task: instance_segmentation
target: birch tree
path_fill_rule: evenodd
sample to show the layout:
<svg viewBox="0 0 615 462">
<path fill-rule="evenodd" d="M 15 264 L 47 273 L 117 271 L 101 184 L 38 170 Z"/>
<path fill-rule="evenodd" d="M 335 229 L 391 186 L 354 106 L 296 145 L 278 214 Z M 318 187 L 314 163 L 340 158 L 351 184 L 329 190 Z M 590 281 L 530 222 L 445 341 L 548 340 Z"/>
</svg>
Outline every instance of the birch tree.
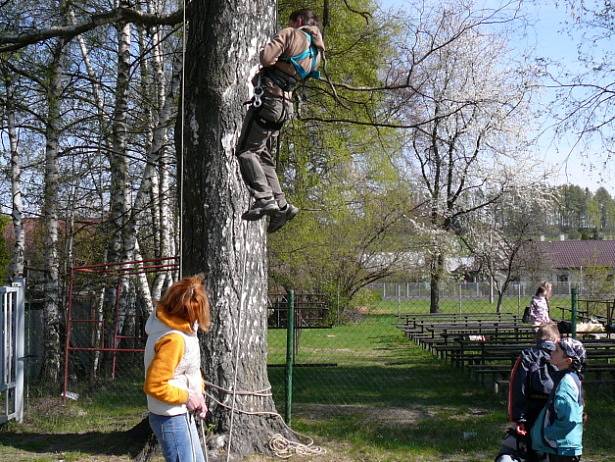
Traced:
<svg viewBox="0 0 615 462">
<path fill-rule="evenodd" d="M 21 162 L 19 140 L 19 136 L 17 126 L 17 110 L 15 102 L 16 94 L 16 85 L 13 77 L 5 66 L 0 63 L 0 68 L 4 82 L 5 93 L 5 97 L 4 101 L 6 118 L 6 127 L 9 139 L 10 159 L 10 163 L 12 223 L 15 239 L 13 247 L 9 277 L 11 281 L 24 276 L 25 249 L 25 233 L 22 219 L 23 213 L 21 172 Z"/>
<path fill-rule="evenodd" d="M 63 90 L 62 78 L 65 41 L 59 38 L 52 49 L 51 61 L 49 68 L 49 80 L 47 86 L 47 100 L 45 168 L 43 212 L 45 231 L 45 300 L 43 310 L 43 322 L 46 327 L 44 331 L 42 367 L 41 377 L 53 384 L 58 382 L 61 364 L 60 345 L 60 292 L 58 246 L 58 235 L 59 231 L 58 216 L 58 166 L 59 144 L 61 130 L 60 113 L 61 95 Z"/>
</svg>

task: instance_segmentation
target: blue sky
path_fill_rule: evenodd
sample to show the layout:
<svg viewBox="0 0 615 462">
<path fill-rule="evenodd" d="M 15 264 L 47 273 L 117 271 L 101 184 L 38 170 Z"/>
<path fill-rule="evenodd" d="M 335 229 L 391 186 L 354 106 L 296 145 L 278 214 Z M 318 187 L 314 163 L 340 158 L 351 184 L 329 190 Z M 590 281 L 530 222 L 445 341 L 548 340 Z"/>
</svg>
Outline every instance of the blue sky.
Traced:
<svg viewBox="0 0 615 462">
<path fill-rule="evenodd" d="M 533 49 L 533 56 L 560 61 L 565 64 L 572 70 L 578 70 L 576 46 L 581 36 L 566 24 L 568 17 L 566 11 L 554 1 L 541 0 L 524 3 L 521 13 L 528 19 L 528 27 L 524 33 L 511 34 L 509 46 L 520 55 L 527 49 Z M 536 149 L 536 157 L 542 160 L 546 170 L 552 172 L 548 181 L 553 184 L 572 183 L 594 190 L 601 186 L 605 187 L 615 195 L 615 182 L 607 180 L 615 176 L 615 160 L 604 166 L 599 156 L 585 156 L 586 149 L 580 145 L 575 146 L 573 135 L 556 138 L 552 130 L 547 130 L 539 137 Z M 375 0 L 384 10 L 395 9 L 407 10 L 408 4 L 407 0 Z M 540 100 L 545 103 L 552 98 L 553 94 L 546 92 Z M 600 151 L 599 146 L 594 143 L 589 146 L 590 150 Z M 484 4 L 498 4 L 497 0 L 484 0 Z M 543 124 L 552 125 L 550 120 L 544 120 Z M 537 127 L 541 123 L 536 121 Z"/>
</svg>

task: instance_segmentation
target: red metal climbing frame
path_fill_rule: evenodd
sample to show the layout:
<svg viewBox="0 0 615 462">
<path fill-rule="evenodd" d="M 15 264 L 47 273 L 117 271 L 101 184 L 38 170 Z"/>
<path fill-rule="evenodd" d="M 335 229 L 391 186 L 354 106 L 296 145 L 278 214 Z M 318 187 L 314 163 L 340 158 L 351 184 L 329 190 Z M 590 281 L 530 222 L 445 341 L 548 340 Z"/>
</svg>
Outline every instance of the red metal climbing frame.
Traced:
<svg viewBox="0 0 615 462">
<path fill-rule="evenodd" d="M 126 347 L 121 347 L 122 341 L 135 340 L 142 340 L 138 336 L 123 335 L 120 326 L 120 316 L 131 316 L 125 313 L 120 313 L 120 303 L 122 292 L 122 281 L 124 277 L 174 272 L 179 271 L 179 257 L 167 257 L 163 258 L 112 263 L 103 263 L 70 268 L 69 272 L 66 305 L 66 332 L 64 358 L 64 373 L 63 396 L 67 396 L 69 378 L 70 360 L 71 352 L 99 352 L 112 354 L 111 375 L 112 380 L 116 377 L 117 357 L 118 353 L 130 353 L 143 352 L 144 348 Z M 105 340 L 105 324 L 110 322 L 97 314 L 97 308 L 95 303 L 91 303 L 88 317 L 79 316 L 75 317 L 73 302 L 82 289 L 77 280 L 79 276 L 97 278 L 100 282 L 98 288 L 107 289 L 114 287 L 113 321 L 111 342 Z M 99 332 L 100 337 L 97 341 L 91 340 L 88 345 L 79 345 L 79 340 L 73 335 L 75 326 L 89 326 L 92 330 L 92 335 L 87 336 L 91 339 L 95 338 L 94 332 Z"/>
</svg>

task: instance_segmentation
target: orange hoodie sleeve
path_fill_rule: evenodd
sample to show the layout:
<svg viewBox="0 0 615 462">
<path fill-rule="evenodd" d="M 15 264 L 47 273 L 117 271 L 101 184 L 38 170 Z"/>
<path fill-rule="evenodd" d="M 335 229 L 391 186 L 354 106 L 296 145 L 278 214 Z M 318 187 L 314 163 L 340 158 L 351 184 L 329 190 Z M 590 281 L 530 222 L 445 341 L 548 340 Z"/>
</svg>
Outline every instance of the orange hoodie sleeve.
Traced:
<svg viewBox="0 0 615 462">
<path fill-rule="evenodd" d="M 177 387 L 168 382 L 173 376 L 176 368 L 180 361 L 185 351 L 184 339 L 178 334 L 168 334 L 159 339 L 156 343 L 154 347 L 155 354 L 148 368 L 143 389 L 145 393 L 163 402 L 171 404 L 185 404 L 188 400 L 188 391 Z"/>
</svg>

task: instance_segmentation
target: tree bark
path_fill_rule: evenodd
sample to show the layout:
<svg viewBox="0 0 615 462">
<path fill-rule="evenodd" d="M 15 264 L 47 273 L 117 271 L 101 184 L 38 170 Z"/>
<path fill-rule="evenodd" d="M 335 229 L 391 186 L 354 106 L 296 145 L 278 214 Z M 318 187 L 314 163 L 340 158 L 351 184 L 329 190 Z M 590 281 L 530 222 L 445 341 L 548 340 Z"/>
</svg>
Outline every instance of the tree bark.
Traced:
<svg viewBox="0 0 615 462">
<path fill-rule="evenodd" d="M 12 201 L 12 214 L 13 228 L 15 237 L 9 274 L 11 280 L 22 277 L 24 272 L 25 250 L 25 232 L 23 227 L 22 216 L 23 207 L 22 196 L 21 169 L 19 146 L 19 139 L 16 126 L 16 111 L 13 102 L 15 96 L 13 92 L 14 88 L 10 76 L 5 75 L 6 97 L 6 105 L 7 125 L 11 158 L 11 179 Z"/>
<path fill-rule="evenodd" d="M 172 256 L 170 251 L 172 234 L 172 222 L 170 204 L 171 189 L 170 182 L 171 157 L 168 148 L 168 137 L 169 121 L 174 105 L 167 101 L 166 79 L 164 69 L 162 36 L 159 28 L 154 28 L 153 35 L 153 54 L 152 65 L 156 79 L 157 85 L 158 129 L 154 131 L 154 137 L 153 144 L 156 148 L 157 158 L 159 165 L 158 201 L 156 205 L 158 206 L 160 255 L 162 258 Z M 153 284 L 153 295 L 155 299 L 160 299 L 169 272 L 163 271 L 157 274 Z M 173 92 L 177 87 L 179 72 L 173 72 L 170 84 Z M 174 66 L 174 71 L 179 67 Z"/>
<path fill-rule="evenodd" d="M 258 50 L 273 32 L 275 9 L 275 0 L 212 0 L 194 3 L 191 11 L 186 56 L 185 119 L 183 165 L 183 229 L 182 266 L 184 276 L 205 271 L 211 301 L 213 325 L 210 331 L 201 337 L 206 380 L 228 390 L 253 392 L 270 389 L 266 365 L 267 355 L 266 333 L 267 257 L 263 221 L 252 223 L 242 221 L 241 214 L 249 206 L 249 196 L 241 178 L 234 150 L 240 132 L 244 110 L 243 102 L 249 99 L 249 81 L 257 68 Z M 285 433 L 281 418 L 271 415 L 252 415 L 235 412 L 230 450 L 233 455 L 239 457 L 254 452 L 268 452 L 267 443 L 273 432 Z M 208 392 L 225 405 L 208 400 L 216 425 L 216 432 L 222 435 L 228 450 L 231 417 L 232 393 L 211 387 Z M 246 394 L 236 401 L 236 409 L 254 412 L 276 412 L 272 397 Z M 181 154 L 181 140 L 176 151 Z M 238 381 L 234 389 L 235 372 Z"/>
<path fill-rule="evenodd" d="M 62 92 L 63 52 L 65 43 L 60 40 L 53 48 L 52 61 L 49 68 L 49 81 L 47 91 L 47 98 L 48 110 L 46 126 L 45 174 L 43 215 L 45 231 L 45 300 L 43 310 L 43 322 L 45 327 L 43 335 L 43 352 L 41 376 L 47 383 L 57 383 L 59 379 L 60 363 L 60 356 L 59 275 L 58 242 L 58 163 L 60 130 L 60 100 Z"/>
<path fill-rule="evenodd" d="M 131 28 L 130 24 L 124 24 L 117 27 L 118 41 L 118 53 L 117 76 L 115 92 L 115 106 L 113 116 L 112 141 L 112 151 L 110 160 L 111 180 L 111 214 L 110 219 L 112 236 L 110 244 L 110 249 L 108 257 L 110 261 L 115 262 L 127 258 L 126 235 L 130 233 L 127 224 L 128 211 L 129 207 L 128 202 L 128 164 L 126 155 L 126 142 L 127 126 L 126 117 L 128 106 L 127 102 L 130 70 L 130 54 Z"/>
<path fill-rule="evenodd" d="M 433 257 L 430 279 L 430 313 L 436 313 L 440 312 L 440 284 L 444 269 L 444 256 L 440 253 Z"/>
</svg>

